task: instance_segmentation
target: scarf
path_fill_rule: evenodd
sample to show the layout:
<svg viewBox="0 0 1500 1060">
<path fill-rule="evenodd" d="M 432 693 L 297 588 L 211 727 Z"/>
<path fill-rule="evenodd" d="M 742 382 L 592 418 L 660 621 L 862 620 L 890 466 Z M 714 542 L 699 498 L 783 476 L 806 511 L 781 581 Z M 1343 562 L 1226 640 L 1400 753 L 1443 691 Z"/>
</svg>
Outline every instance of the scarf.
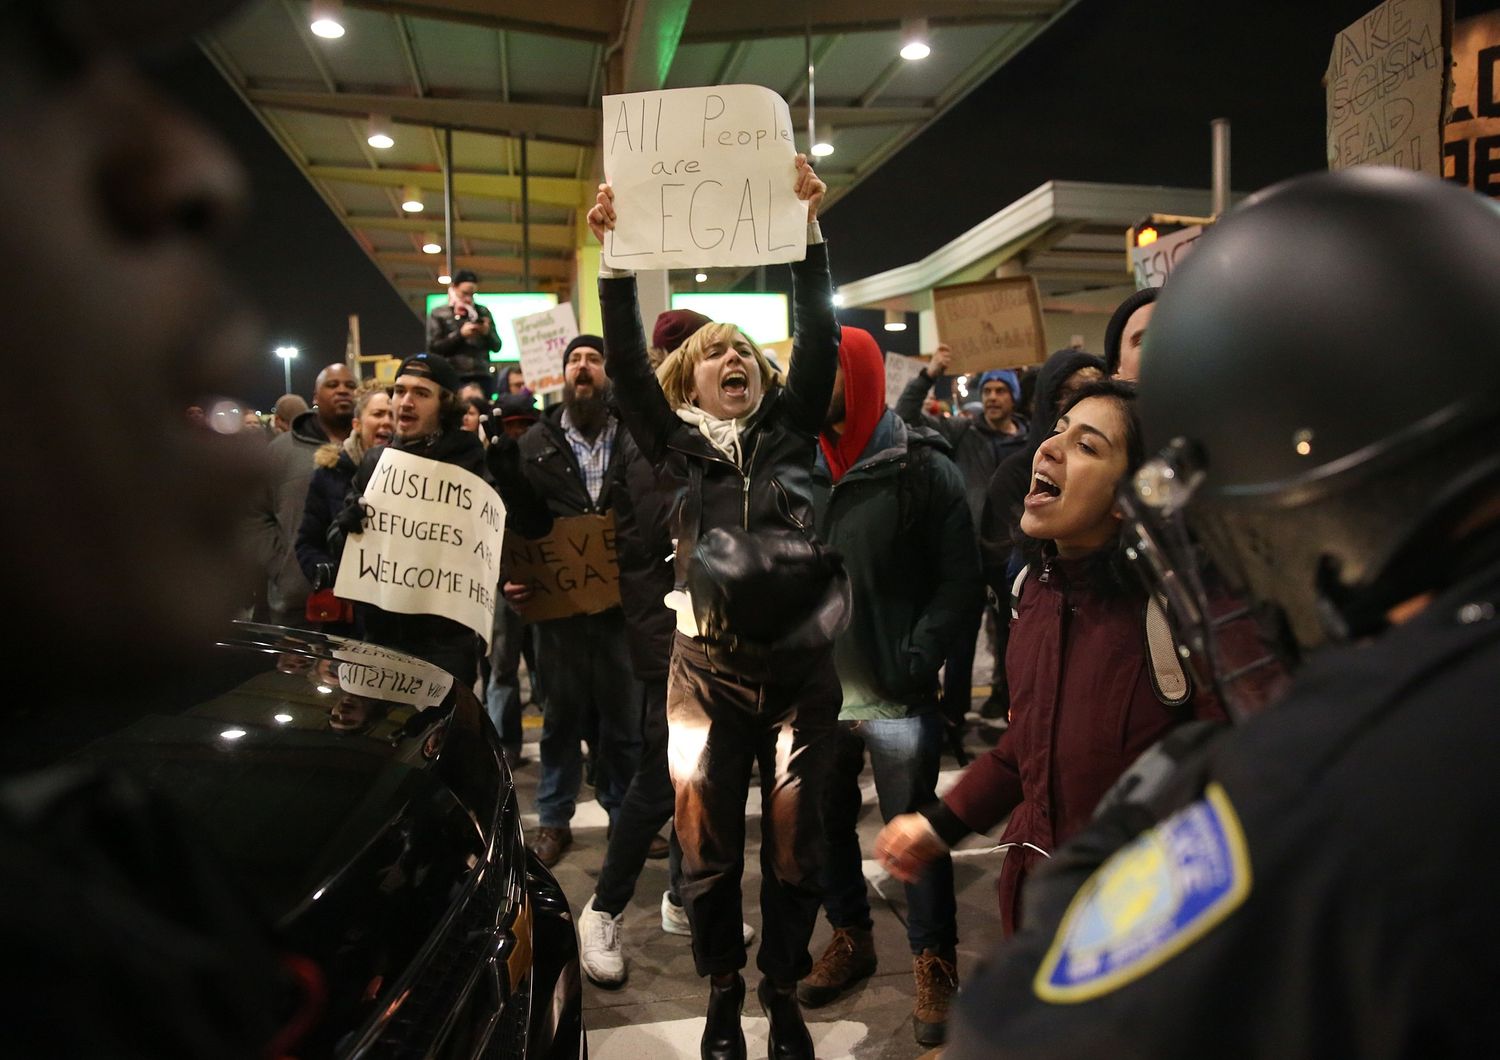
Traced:
<svg viewBox="0 0 1500 1060">
<path fill-rule="evenodd" d="M 725 420 L 714 416 L 695 406 L 683 406 L 675 410 L 679 418 L 690 425 L 695 426 L 707 441 L 732 461 L 737 467 L 741 467 L 743 459 L 741 437 L 755 411 L 751 409 L 743 418 Z"/>
<path fill-rule="evenodd" d="M 874 433 L 885 410 L 885 379 L 883 357 L 877 342 L 869 332 L 853 326 L 844 326 L 838 352 L 844 376 L 845 417 L 842 435 L 826 430 L 819 434 L 819 443 L 827 463 L 832 483 L 837 483 L 859 459 Z"/>
</svg>

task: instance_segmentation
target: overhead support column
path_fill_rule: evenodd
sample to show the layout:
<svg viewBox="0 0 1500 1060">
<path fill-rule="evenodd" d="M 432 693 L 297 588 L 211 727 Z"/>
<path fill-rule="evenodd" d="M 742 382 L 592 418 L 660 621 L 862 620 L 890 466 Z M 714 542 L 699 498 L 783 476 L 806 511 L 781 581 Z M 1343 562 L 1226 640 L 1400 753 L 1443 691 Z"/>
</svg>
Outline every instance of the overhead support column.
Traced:
<svg viewBox="0 0 1500 1060">
<path fill-rule="evenodd" d="M 606 91 L 611 94 L 660 90 L 666 81 L 691 5 L 692 0 L 625 0 L 629 18 L 621 25 L 619 34 L 606 53 Z M 578 272 L 575 288 L 579 326 L 587 332 L 590 321 L 599 319 L 595 286 L 601 251 L 580 215 L 579 231 Z M 638 298 L 642 321 L 649 333 L 657 315 L 670 307 L 669 273 L 664 270 L 650 270 L 637 273 Z M 592 187 L 587 191 L 581 210 L 585 215 L 595 199 Z"/>
<path fill-rule="evenodd" d="M 446 266 L 445 276 L 453 277 L 455 256 L 454 243 L 454 198 L 452 148 L 452 128 L 444 128 L 443 168 L 444 196 L 444 247 Z"/>
</svg>

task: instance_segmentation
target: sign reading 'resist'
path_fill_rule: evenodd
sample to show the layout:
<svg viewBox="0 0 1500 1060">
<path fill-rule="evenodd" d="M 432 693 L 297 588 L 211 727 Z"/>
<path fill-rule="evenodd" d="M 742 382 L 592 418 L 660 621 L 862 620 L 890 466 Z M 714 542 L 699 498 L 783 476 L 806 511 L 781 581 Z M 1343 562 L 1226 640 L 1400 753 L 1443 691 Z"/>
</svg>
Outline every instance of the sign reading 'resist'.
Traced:
<svg viewBox="0 0 1500 1060">
<path fill-rule="evenodd" d="M 604 262 L 613 268 L 642 269 L 759 265 L 801 260 L 806 254 L 806 205 L 794 195 L 795 151 L 789 108 L 781 96 L 759 85 L 730 85 L 605 96 L 603 100 L 604 172 L 615 193 L 616 227 L 604 243 Z"/>
</svg>

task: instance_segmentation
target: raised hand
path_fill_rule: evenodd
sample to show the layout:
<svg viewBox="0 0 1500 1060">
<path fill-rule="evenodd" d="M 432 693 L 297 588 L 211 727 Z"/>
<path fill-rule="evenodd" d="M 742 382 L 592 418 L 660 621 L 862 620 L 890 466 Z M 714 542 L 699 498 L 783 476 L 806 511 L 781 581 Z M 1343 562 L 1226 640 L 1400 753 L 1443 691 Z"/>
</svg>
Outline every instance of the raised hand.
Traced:
<svg viewBox="0 0 1500 1060">
<path fill-rule="evenodd" d="M 596 239 L 603 243 L 606 233 L 614 229 L 616 221 L 614 206 L 614 194 L 611 186 L 607 183 L 601 183 L 598 187 L 595 204 L 587 213 L 587 222 Z"/>
<path fill-rule="evenodd" d="M 805 154 L 799 154 L 795 156 L 796 174 L 795 191 L 799 199 L 808 202 L 808 222 L 814 221 L 827 189 L 826 184 L 818 177 L 809 164 Z"/>
</svg>

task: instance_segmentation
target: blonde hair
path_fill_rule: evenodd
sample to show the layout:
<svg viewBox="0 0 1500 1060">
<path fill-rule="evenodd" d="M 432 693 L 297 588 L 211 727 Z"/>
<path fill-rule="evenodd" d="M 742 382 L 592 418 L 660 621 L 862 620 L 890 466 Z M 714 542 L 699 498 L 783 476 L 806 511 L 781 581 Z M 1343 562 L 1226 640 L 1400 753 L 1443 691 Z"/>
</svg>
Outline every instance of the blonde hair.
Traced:
<svg viewBox="0 0 1500 1060">
<path fill-rule="evenodd" d="M 717 347 L 733 345 L 738 339 L 747 347 L 760 370 L 763 390 L 769 390 L 772 385 L 780 381 L 780 376 L 757 344 L 734 325 L 726 323 L 711 323 L 705 325 L 692 335 L 683 345 L 666 356 L 655 371 L 670 406 L 674 408 L 692 406 L 691 394 L 696 367 L 710 351 Z"/>
</svg>

